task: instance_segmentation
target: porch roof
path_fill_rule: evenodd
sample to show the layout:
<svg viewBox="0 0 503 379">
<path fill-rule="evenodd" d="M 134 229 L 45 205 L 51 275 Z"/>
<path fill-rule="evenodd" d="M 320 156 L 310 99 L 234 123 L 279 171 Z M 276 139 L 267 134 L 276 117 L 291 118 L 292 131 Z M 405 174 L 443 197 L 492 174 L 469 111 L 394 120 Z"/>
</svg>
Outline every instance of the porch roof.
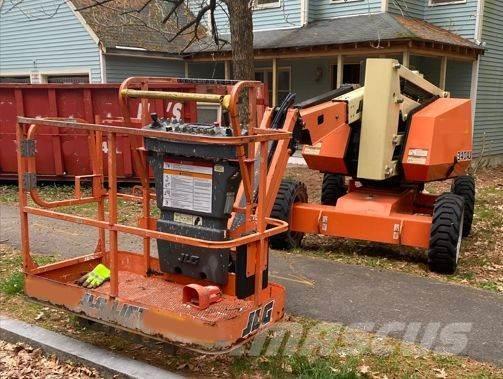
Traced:
<svg viewBox="0 0 503 379">
<path fill-rule="evenodd" d="M 463 55 L 476 55 L 483 52 L 483 48 L 473 42 L 447 30 L 422 20 L 394 15 L 387 13 L 363 15 L 311 22 L 300 28 L 283 29 L 271 31 L 254 31 L 254 49 L 259 51 L 274 50 L 294 50 L 312 49 L 316 47 L 353 47 L 363 48 L 390 47 L 392 42 L 414 42 L 426 48 L 433 46 L 445 48 L 456 51 L 463 50 Z M 197 55 L 220 52 L 224 55 L 230 51 L 230 44 L 218 47 L 213 44 L 208 37 L 198 43 L 192 45 L 190 49 L 191 53 Z"/>
</svg>

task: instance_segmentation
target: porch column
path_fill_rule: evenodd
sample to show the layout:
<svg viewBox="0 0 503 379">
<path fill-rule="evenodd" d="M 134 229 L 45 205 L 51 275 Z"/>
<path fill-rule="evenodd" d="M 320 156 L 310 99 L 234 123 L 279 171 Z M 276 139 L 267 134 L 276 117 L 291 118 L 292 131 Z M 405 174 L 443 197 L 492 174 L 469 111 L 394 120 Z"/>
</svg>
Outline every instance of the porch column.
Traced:
<svg viewBox="0 0 503 379">
<path fill-rule="evenodd" d="M 227 80 L 231 79 L 230 78 L 230 62 L 229 60 L 225 60 L 224 63 L 224 78 Z"/>
<path fill-rule="evenodd" d="M 447 57 L 445 56 L 444 55 L 441 59 L 440 73 L 439 88 L 445 90 L 446 83 L 447 63 Z"/>
<path fill-rule="evenodd" d="M 277 105 L 277 99 L 278 95 L 277 86 L 277 59 L 273 57 L 272 66 L 272 107 L 278 106 Z"/>
<path fill-rule="evenodd" d="M 184 77 L 187 78 L 189 77 L 189 64 L 186 60 L 184 63 Z"/>
<path fill-rule="evenodd" d="M 340 53 L 337 57 L 337 73 L 336 84 L 336 88 L 340 88 L 343 83 L 343 76 L 344 60 L 342 55 Z"/>
<path fill-rule="evenodd" d="M 403 53 L 402 64 L 404 67 L 409 68 L 410 64 L 410 54 L 409 50 L 405 50 Z"/>
</svg>

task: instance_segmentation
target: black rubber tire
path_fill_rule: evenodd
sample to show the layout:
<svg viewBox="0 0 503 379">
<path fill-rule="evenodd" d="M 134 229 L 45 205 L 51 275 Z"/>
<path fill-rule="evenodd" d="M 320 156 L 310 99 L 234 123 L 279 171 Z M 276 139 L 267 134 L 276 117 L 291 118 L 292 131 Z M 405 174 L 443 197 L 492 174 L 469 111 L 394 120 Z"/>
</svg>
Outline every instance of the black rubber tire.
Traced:
<svg viewBox="0 0 503 379">
<path fill-rule="evenodd" d="M 451 192 L 464 198 L 464 214 L 463 233 L 463 237 L 467 237 L 470 234 L 472 227 L 476 195 L 475 182 L 473 176 L 465 175 L 455 178 L 452 184 Z"/>
<path fill-rule="evenodd" d="M 338 199 L 343 196 L 347 193 L 347 188 L 345 184 L 344 176 L 342 175 L 330 173 L 325 173 L 323 178 L 322 187 L 321 200 L 321 204 L 326 205 L 335 205 Z"/>
<path fill-rule="evenodd" d="M 462 232 L 464 217 L 464 200 L 461 196 L 450 193 L 444 193 L 437 198 L 434 205 L 430 236 L 428 255 L 428 264 L 431 271 L 443 274 L 453 274 L 456 270 L 459 258 L 459 253 L 462 236 Z"/>
<path fill-rule="evenodd" d="M 294 203 L 299 202 L 307 202 L 308 200 L 307 189 L 304 183 L 295 180 L 287 179 L 283 179 L 280 186 L 271 214 L 271 218 L 282 220 L 290 223 L 291 215 L 291 211 Z M 299 247 L 304 236 L 304 233 L 298 232 L 293 232 L 289 229 L 288 231 L 274 236 L 269 239 L 269 243 L 272 248 L 285 250 Z"/>
</svg>

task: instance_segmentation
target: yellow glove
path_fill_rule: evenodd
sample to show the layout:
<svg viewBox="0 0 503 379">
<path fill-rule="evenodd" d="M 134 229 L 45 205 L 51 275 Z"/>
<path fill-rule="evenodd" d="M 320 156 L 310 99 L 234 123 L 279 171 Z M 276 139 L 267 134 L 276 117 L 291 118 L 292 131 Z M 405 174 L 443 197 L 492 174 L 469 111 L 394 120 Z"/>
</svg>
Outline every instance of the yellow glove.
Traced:
<svg viewBox="0 0 503 379">
<path fill-rule="evenodd" d="M 96 288 L 103 284 L 106 281 L 110 279 L 110 270 L 106 266 L 102 264 L 98 264 L 94 269 L 77 280 L 77 283 L 82 286 L 88 288 Z"/>
</svg>

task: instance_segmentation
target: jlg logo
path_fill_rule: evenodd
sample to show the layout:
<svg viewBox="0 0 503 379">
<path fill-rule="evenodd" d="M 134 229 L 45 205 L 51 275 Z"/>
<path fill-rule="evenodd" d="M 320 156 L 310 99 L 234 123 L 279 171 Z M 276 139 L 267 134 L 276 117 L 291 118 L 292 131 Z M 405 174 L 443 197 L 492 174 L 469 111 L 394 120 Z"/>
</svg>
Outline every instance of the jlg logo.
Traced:
<svg viewBox="0 0 503 379">
<path fill-rule="evenodd" d="M 241 333 L 243 338 L 255 331 L 262 325 L 267 325 L 271 321 L 274 302 L 275 301 L 271 301 L 271 302 L 267 304 L 261 309 L 260 308 L 253 311 L 249 313 L 248 321 L 246 326 Z"/>
</svg>

